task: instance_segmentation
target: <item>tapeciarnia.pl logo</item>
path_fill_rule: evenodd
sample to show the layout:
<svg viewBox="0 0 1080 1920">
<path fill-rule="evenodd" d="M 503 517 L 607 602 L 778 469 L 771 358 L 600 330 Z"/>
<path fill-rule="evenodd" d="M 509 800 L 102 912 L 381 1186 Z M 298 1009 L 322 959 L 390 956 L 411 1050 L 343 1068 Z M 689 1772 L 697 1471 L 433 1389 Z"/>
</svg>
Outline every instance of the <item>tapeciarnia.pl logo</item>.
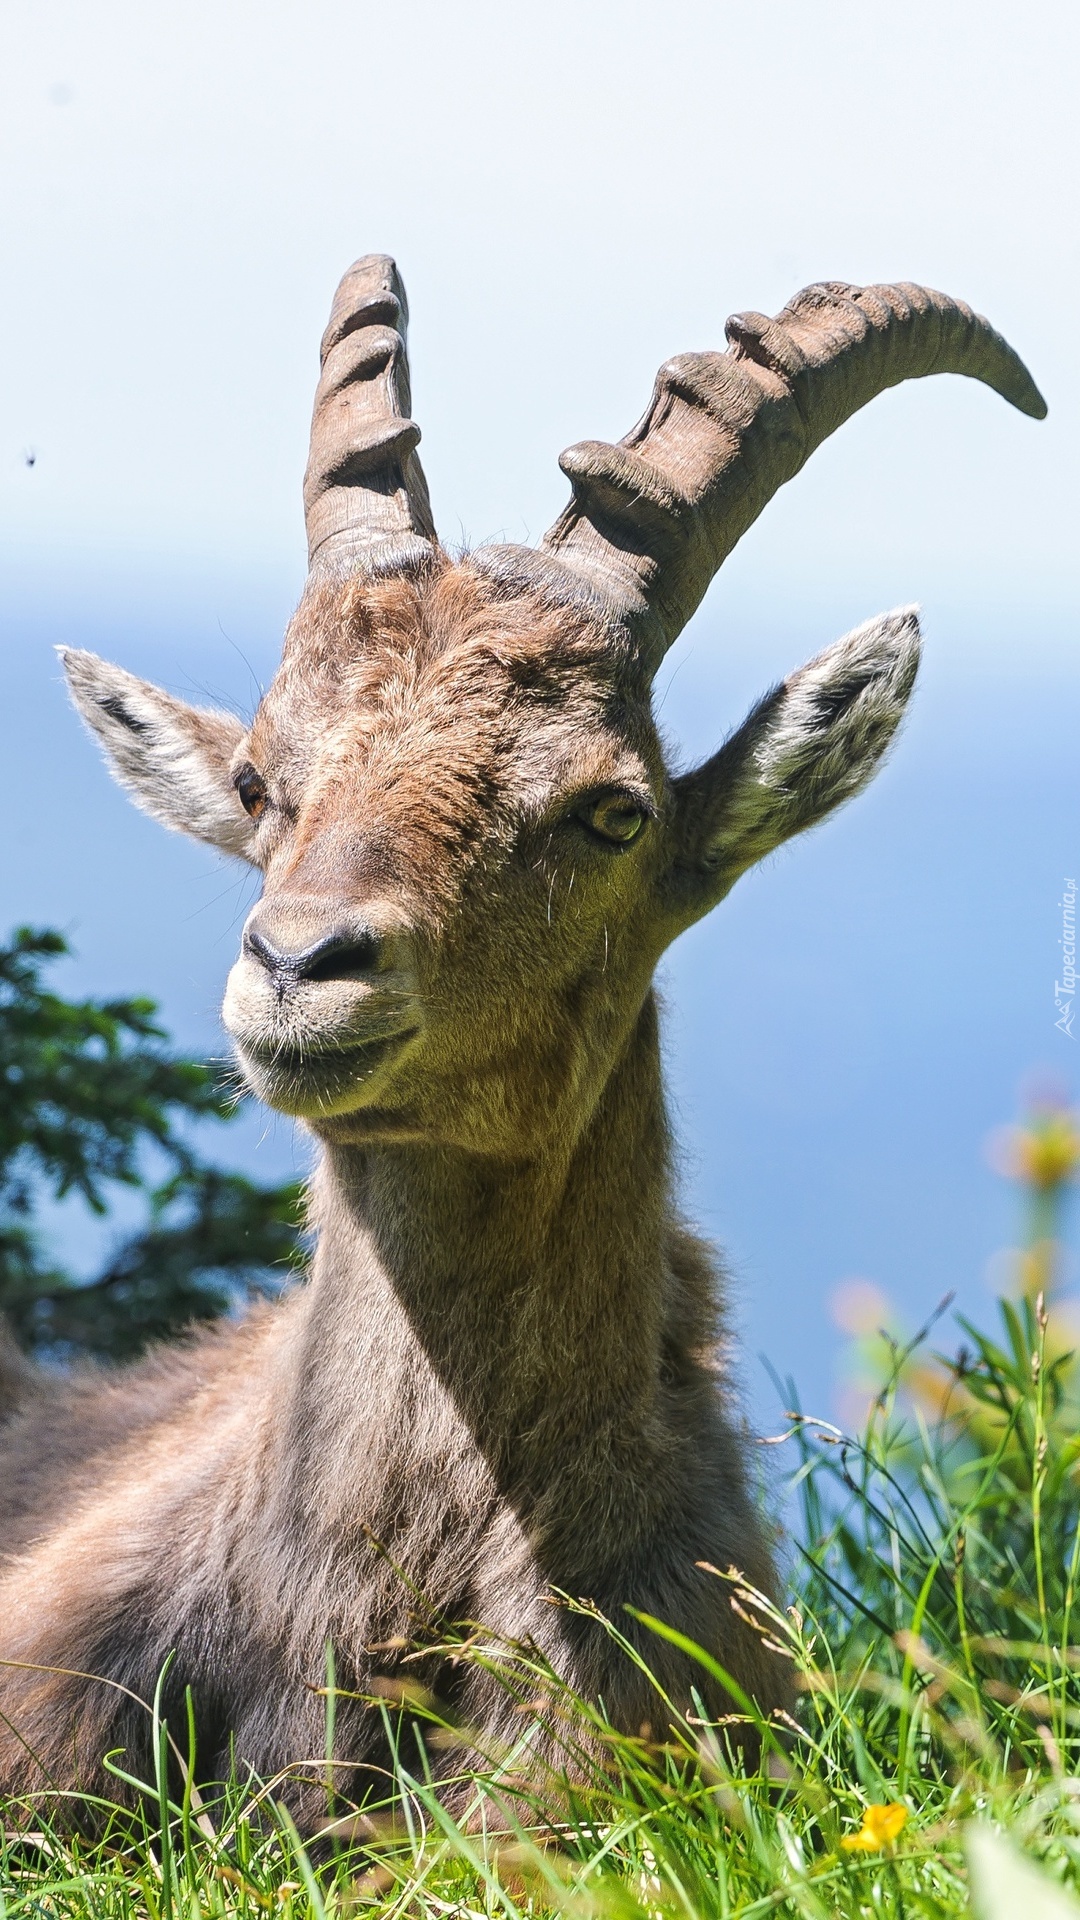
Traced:
<svg viewBox="0 0 1080 1920">
<path fill-rule="evenodd" d="M 1062 914 L 1062 932 L 1058 943 L 1062 948 L 1062 979 L 1055 982 L 1055 1004 L 1058 1015 L 1054 1025 L 1074 1040 L 1073 1023 L 1075 1008 L 1075 950 L 1076 944 L 1075 913 L 1077 893 L 1076 879 L 1065 879 L 1063 896 L 1059 904 Z"/>
</svg>

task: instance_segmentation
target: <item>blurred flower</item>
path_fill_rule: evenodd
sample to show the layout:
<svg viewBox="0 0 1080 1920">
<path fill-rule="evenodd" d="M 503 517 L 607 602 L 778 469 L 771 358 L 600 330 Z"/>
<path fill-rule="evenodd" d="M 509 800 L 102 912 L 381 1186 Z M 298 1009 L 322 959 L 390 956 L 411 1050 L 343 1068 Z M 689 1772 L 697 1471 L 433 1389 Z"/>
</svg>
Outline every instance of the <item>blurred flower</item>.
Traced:
<svg viewBox="0 0 1080 1920">
<path fill-rule="evenodd" d="M 996 1171 L 1022 1181 L 1042 1194 L 1055 1193 L 1073 1177 L 1080 1165 L 1080 1130 L 1076 1113 L 1063 1105 L 1046 1105 L 1035 1110 L 1024 1125 L 995 1130 L 988 1143 L 989 1158 Z"/>
<path fill-rule="evenodd" d="M 832 1321 L 848 1336 L 840 1362 L 842 1377 L 835 1398 L 835 1410 L 841 1424 L 850 1431 L 862 1430 L 871 1407 L 894 1370 L 898 1347 L 902 1340 L 902 1328 L 895 1307 L 883 1289 L 864 1278 L 852 1278 L 839 1283 L 828 1299 Z"/>
<path fill-rule="evenodd" d="M 989 1145 L 996 1169 L 1022 1184 L 1027 1215 L 1024 1243 L 996 1253 L 986 1274 L 1002 1303 L 1003 1337 L 999 1344 L 966 1327 L 970 1340 L 951 1360 L 926 1348 L 933 1320 L 912 1337 L 885 1292 L 868 1280 L 852 1277 L 835 1288 L 829 1302 L 832 1320 L 847 1336 L 841 1356 L 837 1416 L 848 1432 L 886 1434 L 894 1453 L 911 1443 L 910 1415 L 930 1418 L 969 1459 L 1000 1451 L 999 1471 L 1015 1488 L 1029 1487 L 1042 1459 L 1032 1424 L 1035 1387 L 1041 1395 L 1036 1425 L 1052 1431 L 1062 1471 L 1080 1483 L 1080 1300 L 1062 1298 L 1066 1262 L 1062 1226 L 1071 1184 L 1080 1172 L 1080 1111 L 1069 1108 L 1064 1092 L 1044 1086 L 1028 1091 L 1025 1121 L 996 1133 Z M 891 1809 L 870 1808 L 863 1829 L 844 1843 L 857 1851 L 879 1847 L 874 1820 Z"/>
<path fill-rule="evenodd" d="M 991 1294 L 996 1298 L 1017 1298 L 1024 1292 L 1023 1276 L 1026 1256 L 1023 1249 L 1013 1246 L 999 1248 L 989 1257 L 984 1268 L 983 1279 Z"/>
<path fill-rule="evenodd" d="M 887 1296 L 880 1287 L 865 1279 L 853 1278 L 838 1284 L 830 1295 L 830 1311 L 835 1324 L 843 1331 L 854 1337 L 863 1338 L 876 1335 L 882 1328 L 890 1325 L 894 1315 L 894 1310 Z"/>
<path fill-rule="evenodd" d="M 864 1809 L 862 1825 L 858 1832 L 841 1838 L 841 1846 L 848 1851 L 878 1851 L 895 1843 L 908 1819 L 908 1809 L 901 1803 L 873 1804 Z"/>
<path fill-rule="evenodd" d="M 926 1412 L 941 1420 L 967 1410 L 969 1399 L 953 1371 L 942 1366 L 932 1359 L 922 1361 L 912 1360 L 903 1371 L 903 1386 L 908 1397 Z"/>
</svg>

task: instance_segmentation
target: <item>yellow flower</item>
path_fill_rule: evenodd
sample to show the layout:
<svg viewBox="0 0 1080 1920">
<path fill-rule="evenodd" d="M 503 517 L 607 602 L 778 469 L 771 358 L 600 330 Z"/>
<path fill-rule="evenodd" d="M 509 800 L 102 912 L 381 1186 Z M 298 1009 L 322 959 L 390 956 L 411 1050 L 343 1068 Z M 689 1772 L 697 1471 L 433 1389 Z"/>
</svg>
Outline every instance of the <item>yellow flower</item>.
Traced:
<svg viewBox="0 0 1080 1920">
<path fill-rule="evenodd" d="M 1024 1181 L 1041 1193 L 1055 1193 L 1075 1175 L 1080 1164 L 1080 1131 L 1075 1114 L 1062 1107 L 1047 1106 L 1035 1112 L 1026 1125 L 1000 1130 L 991 1140 L 991 1158 L 998 1171 Z"/>
<path fill-rule="evenodd" d="M 872 1804 L 864 1810 L 862 1827 L 858 1832 L 844 1837 L 840 1845 L 847 1851 L 878 1851 L 894 1842 L 899 1836 L 908 1818 L 908 1809 L 900 1803 Z"/>
</svg>

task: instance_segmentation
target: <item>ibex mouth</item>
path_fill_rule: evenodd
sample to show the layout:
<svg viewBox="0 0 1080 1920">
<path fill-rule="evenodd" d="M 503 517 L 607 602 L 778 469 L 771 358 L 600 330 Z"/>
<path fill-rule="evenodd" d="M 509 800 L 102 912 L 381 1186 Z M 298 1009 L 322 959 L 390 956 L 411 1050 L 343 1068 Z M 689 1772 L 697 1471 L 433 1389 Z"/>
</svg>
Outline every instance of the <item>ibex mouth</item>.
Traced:
<svg viewBox="0 0 1080 1920">
<path fill-rule="evenodd" d="M 261 1097 L 280 1111 L 311 1119 L 346 1111 L 365 1102 L 371 1083 L 377 1079 L 381 1087 L 383 1076 L 378 1071 L 400 1055 L 419 1030 L 416 1026 L 372 1039 L 345 1041 L 331 1047 L 322 1042 L 303 1047 L 293 1042 L 274 1045 L 247 1041 L 237 1043 L 243 1069 Z"/>
</svg>

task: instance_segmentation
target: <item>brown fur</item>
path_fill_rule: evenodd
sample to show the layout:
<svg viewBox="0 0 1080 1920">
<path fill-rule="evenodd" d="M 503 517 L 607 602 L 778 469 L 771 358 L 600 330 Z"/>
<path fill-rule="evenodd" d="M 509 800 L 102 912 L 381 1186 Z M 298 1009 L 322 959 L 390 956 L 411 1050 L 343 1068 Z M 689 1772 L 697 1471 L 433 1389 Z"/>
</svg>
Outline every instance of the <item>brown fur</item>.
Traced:
<svg viewBox="0 0 1080 1920">
<path fill-rule="evenodd" d="M 706 1645 L 769 1710 L 789 1697 L 785 1667 L 738 1618 L 705 1560 L 771 1589 L 770 1554 L 751 1500 L 732 1386 L 717 1359 L 718 1277 L 707 1250 L 681 1228 L 674 1207 L 652 975 L 662 948 L 727 890 L 738 870 L 869 778 L 911 687 L 914 624 L 908 615 L 852 637 L 834 676 L 825 655 L 756 713 L 711 767 L 677 781 L 666 771 L 644 676 L 608 633 L 442 560 L 414 577 L 309 591 L 250 734 L 235 724 L 233 770 L 254 765 L 270 795 L 256 828 L 222 782 L 223 719 L 185 708 L 88 655 L 68 660 L 76 699 L 139 800 L 174 823 L 247 852 L 265 878 L 248 930 L 290 953 L 342 924 L 376 957 L 276 984 L 248 944 L 231 977 L 224 1014 L 250 1082 L 274 1104 L 303 1117 L 324 1146 L 311 1203 L 318 1240 L 309 1281 L 275 1306 L 124 1369 L 40 1383 L 0 1430 L 0 1654 L 16 1664 L 0 1670 L 0 1787 L 103 1785 L 102 1755 L 119 1745 L 146 1765 L 148 1718 L 122 1688 L 147 1700 L 170 1653 L 169 1709 L 193 1687 L 204 1775 L 238 1760 L 265 1772 L 321 1754 L 324 1645 L 332 1640 L 342 1687 L 362 1690 L 398 1658 L 384 1646 L 428 1619 L 477 1620 L 516 1639 L 530 1634 L 567 1677 L 631 1730 L 657 1715 L 656 1694 L 602 1632 L 549 1603 L 551 1587 L 597 1602 L 642 1648 L 674 1698 L 698 1684 L 715 1711 L 730 1704 L 692 1663 L 632 1624 L 627 1605 L 661 1616 Z M 521 1725 L 482 1673 L 441 1674 L 465 1720 L 497 1736 Z M 624 849 L 601 840 L 580 817 L 597 793 L 637 795 L 648 822 Z M 343 1701 L 336 1740 L 340 1759 L 374 1766 L 382 1757 L 377 1714 Z M 389 1054 L 344 1051 L 379 1040 Z"/>
</svg>

